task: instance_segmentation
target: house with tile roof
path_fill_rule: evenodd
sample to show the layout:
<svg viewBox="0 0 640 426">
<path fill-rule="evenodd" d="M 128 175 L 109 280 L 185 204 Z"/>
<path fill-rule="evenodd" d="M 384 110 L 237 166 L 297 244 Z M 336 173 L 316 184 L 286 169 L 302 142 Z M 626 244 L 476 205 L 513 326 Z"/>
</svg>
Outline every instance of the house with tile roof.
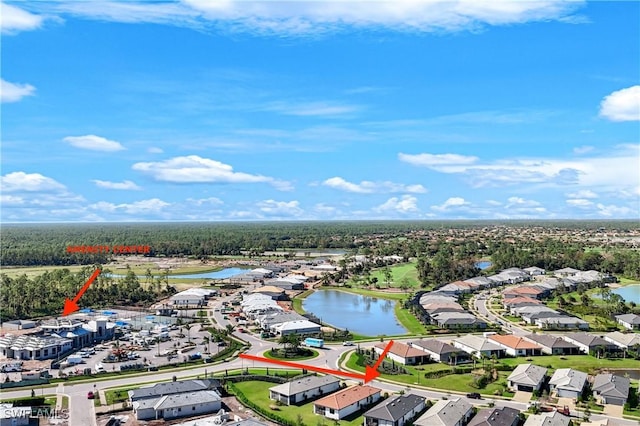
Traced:
<svg viewBox="0 0 640 426">
<path fill-rule="evenodd" d="M 364 413 L 364 426 L 403 426 L 410 421 L 425 409 L 426 398 L 412 393 L 405 393 L 407 394 L 393 396 L 381 402 L 377 405 Z"/>
<path fill-rule="evenodd" d="M 480 410 L 470 421 L 467 426 L 518 426 L 520 419 L 519 417 L 520 411 L 510 407 L 494 407 Z"/>
<path fill-rule="evenodd" d="M 493 334 L 488 336 L 489 339 L 505 349 L 507 354 L 513 356 L 536 356 L 542 354 L 542 348 L 538 345 L 532 342 L 526 340 L 521 337 L 510 334 L 507 335 Z"/>
<path fill-rule="evenodd" d="M 440 400 L 434 404 L 431 408 L 413 423 L 417 426 L 464 426 L 473 414 L 473 406 L 461 398 L 447 400 Z"/>
<path fill-rule="evenodd" d="M 376 388 L 368 385 L 359 385 L 346 388 L 317 400 L 313 403 L 313 413 L 335 420 L 340 420 L 349 415 L 372 405 L 381 399 L 381 389 Z"/>
<path fill-rule="evenodd" d="M 386 357 L 404 365 L 417 365 L 429 362 L 430 358 L 428 354 L 421 350 L 401 342 L 394 341 L 386 356 Z M 382 354 L 386 347 L 387 343 L 383 342 L 376 345 L 374 349 L 378 355 Z"/>
<path fill-rule="evenodd" d="M 477 358 L 481 358 L 484 356 L 490 358 L 494 355 L 499 358 L 503 357 L 506 353 L 505 349 L 499 346 L 486 338 L 475 335 L 466 335 L 461 337 L 454 339 L 452 343 L 454 347 L 458 348 Z"/>
<path fill-rule="evenodd" d="M 543 354 L 556 355 L 576 355 L 581 353 L 578 346 L 563 339 L 557 336 L 546 334 L 532 334 L 524 336 L 523 338 L 541 346 Z"/>
<path fill-rule="evenodd" d="M 596 400 L 603 404 L 610 404 L 623 406 L 626 402 L 629 396 L 630 382 L 629 378 L 608 373 L 602 373 L 595 376 L 592 386 L 593 395 Z"/>
<path fill-rule="evenodd" d="M 549 387 L 552 393 L 555 392 L 557 397 L 578 398 L 582 393 L 587 384 L 588 375 L 583 372 L 569 368 L 556 369 L 549 382 Z"/>
<path fill-rule="evenodd" d="M 432 361 L 440 362 L 451 365 L 455 365 L 461 362 L 467 362 L 469 359 L 469 354 L 450 344 L 436 339 L 423 339 L 409 343 L 412 347 L 426 352 Z"/>
<path fill-rule="evenodd" d="M 530 392 L 539 391 L 543 385 L 547 370 L 546 368 L 529 363 L 527 364 L 519 364 L 508 377 L 507 380 L 508 388 L 514 391 L 521 391 Z"/>
<path fill-rule="evenodd" d="M 340 380 L 333 376 L 328 375 L 324 376 L 308 376 L 271 387 L 269 390 L 270 399 L 280 402 L 286 405 L 301 403 L 309 399 L 321 396 L 336 391 L 340 388 Z"/>
</svg>

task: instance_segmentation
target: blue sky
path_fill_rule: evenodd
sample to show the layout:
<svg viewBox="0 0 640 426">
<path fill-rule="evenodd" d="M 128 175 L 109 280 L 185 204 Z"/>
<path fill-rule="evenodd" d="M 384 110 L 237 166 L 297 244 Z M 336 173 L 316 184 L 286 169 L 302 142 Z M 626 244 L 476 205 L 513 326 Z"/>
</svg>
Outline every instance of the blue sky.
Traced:
<svg viewBox="0 0 640 426">
<path fill-rule="evenodd" d="M 2 222 L 213 220 L 469 219 L 560 218 L 611 219 L 640 218 L 640 2 L 539 1 L 535 2 L 455 0 L 443 1 L 254 2 L 226 0 L 126 1 L 6 1 L 2 5 Z"/>
</svg>

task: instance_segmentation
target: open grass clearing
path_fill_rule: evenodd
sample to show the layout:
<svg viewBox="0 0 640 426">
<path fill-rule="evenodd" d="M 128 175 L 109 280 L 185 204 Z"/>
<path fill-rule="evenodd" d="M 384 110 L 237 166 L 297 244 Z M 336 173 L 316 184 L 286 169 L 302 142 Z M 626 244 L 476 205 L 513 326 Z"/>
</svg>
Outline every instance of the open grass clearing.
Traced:
<svg viewBox="0 0 640 426">
<path fill-rule="evenodd" d="M 522 357 L 512 358 L 503 358 L 498 362 L 505 365 L 514 366 L 525 363 L 530 363 L 555 370 L 561 368 L 573 368 L 584 372 L 591 373 L 599 369 L 610 368 L 614 369 L 619 368 L 629 368 L 634 369 L 639 368 L 639 364 L 637 360 L 631 359 L 599 359 L 590 355 L 569 355 L 565 356 L 554 355 L 539 356 L 526 358 Z"/>
</svg>

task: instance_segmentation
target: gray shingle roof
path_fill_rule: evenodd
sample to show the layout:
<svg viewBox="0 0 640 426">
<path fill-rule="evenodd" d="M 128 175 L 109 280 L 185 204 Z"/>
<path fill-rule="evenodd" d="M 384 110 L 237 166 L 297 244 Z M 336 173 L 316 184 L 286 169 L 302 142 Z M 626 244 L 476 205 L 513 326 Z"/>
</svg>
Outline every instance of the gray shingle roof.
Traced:
<svg viewBox="0 0 640 426">
<path fill-rule="evenodd" d="M 204 380 L 185 380 L 172 382 L 158 383 L 151 386 L 141 388 L 128 391 L 129 396 L 132 401 L 141 399 L 154 398 L 166 395 L 207 390 L 219 387 L 219 382 L 214 379 L 208 379 Z"/>
<path fill-rule="evenodd" d="M 480 410 L 466 426 L 511 426 L 520 413 L 519 411 L 510 407 L 494 407 Z"/>
<path fill-rule="evenodd" d="M 464 418 L 465 414 L 471 410 L 472 405 L 463 400 L 458 398 L 459 399 L 445 400 L 441 400 L 435 403 L 427 412 L 414 422 L 415 425 L 420 426 L 448 426 L 457 424 L 460 420 Z"/>
<path fill-rule="evenodd" d="M 520 384 L 531 385 L 535 386 L 539 384 L 543 379 L 548 369 L 532 364 L 520 364 L 515 368 L 513 372 L 509 375 L 508 380 L 515 383 Z"/>
<path fill-rule="evenodd" d="M 221 397 L 214 391 L 197 391 L 199 392 L 194 392 L 166 395 L 158 399 L 154 407 L 155 410 L 159 410 L 175 408 L 191 405 L 209 403 L 217 401 L 221 401 Z"/>
<path fill-rule="evenodd" d="M 621 320 L 628 323 L 636 325 L 640 324 L 640 315 L 632 314 L 625 314 L 623 315 L 616 315 L 616 319 Z"/>
<path fill-rule="evenodd" d="M 309 376 L 299 379 L 287 382 L 270 388 L 269 390 L 279 393 L 279 394 L 289 396 L 314 389 L 334 383 L 339 382 L 339 379 L 330 375 L 324 376 Z"/>
<path fill-rule="evenodd" d="M 592 388 L 594 392 L 596 392 L 603 396 L 610 397 L 627 398 L 629 393 L 630 381 L 628 378 L 608 373 L 599 374 L 595 377 Z"/>
<path fill-rule="evenodd" d="M 541 345 L 546 347 L 559 349 L 560 348 L 577 348 L 576 345 L 561 338 L 556 336 L 545 334 L 531 334 L 524 337 L 531 341 L 533 341 Z"/>
<path fill-rule="evenodd" d="M 364 416 L 367 417 L 385 420 L 392 422 L 400 419 L 424 402 L 426 398 L 415 394 L 408 393 L 408 394 L 394 396 L 386 400 L 364 413 Z"/>
<path fill-rule="evenodd" d="M 549 382 L 550 385 L 554 385 L 558 389 L 582 392 L 583 389 L 586 383 L 588 375 L 583 372 L 568 368 L 563 368 L 555 371 Z"/>
<path fill-rule="evenodd" d="M 436 339 L 422 339 L 411 343 L 411 346 L 415 347 L 419 349 L 425 350 L 438 354 L 445 354 L 449 353 L 460 352 L 460 350 L 449 344 Z"/>
</svg>

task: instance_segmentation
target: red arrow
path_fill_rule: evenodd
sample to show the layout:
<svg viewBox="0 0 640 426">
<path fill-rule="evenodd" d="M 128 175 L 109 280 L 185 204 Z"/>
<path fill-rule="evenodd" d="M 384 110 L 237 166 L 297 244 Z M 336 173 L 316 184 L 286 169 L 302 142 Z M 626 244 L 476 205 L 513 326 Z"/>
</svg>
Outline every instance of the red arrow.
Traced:
<svg viewBox="0 0 640 426">
<path fill-rule="evenodd" d="M 387 353 L 391 348 L 393 341 L 390 341 L 387 345 L 374 366 L 366 366 L 364 375 L 362 374 L 353 373 L 313 366 L 299 363 L 270 359 L 247 354 L 240 354 L 239 357 L 250 360 L 269 363 L 288 367 L 304 369 L 329 374 L 338 375 L 351 378 L 363 380 L 367 383 L 377 378 L 381 374 L 376 370 L 382 362 Z"/>
<path fill-rule="evenodd" d="M 77 303 L 80 298 L 93 282 L 101 272 L 101 269 L 96 269 L 89 279 L 86 282 L 76 295 L 73 300 L 66 298 L 63 311 L 62 316 L 68 315 L 80 309 Z"/>
</svg>

